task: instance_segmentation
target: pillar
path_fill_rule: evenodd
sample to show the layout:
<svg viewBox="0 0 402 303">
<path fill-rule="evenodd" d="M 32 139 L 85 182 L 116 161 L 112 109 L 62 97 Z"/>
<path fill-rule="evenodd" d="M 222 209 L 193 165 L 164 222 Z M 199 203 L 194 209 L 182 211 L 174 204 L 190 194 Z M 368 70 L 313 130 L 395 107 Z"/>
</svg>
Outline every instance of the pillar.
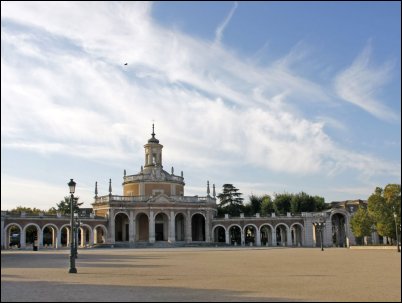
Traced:
<svg viewBox="0 0 402 303">
<path fill-rule="evenodd" d="M 173 210 L 171 210 L 170 213 L 170 226 L 169 231 L 168 242 L 173 243 L 175 242 L 176 235 L 175 234 L 175 215 Z"/>
<path fill-rule="evenodd" d="M 155 224 L 154 211 L 152 210 L 150 210 L 149 217 L 149 242 L 151 243 L 155 243 Z"/>
<path fill-rule="evenodd" d="M 256 246 L 261 246 L 261 235 L 260 230 L 258 227 L 256 230 L 256 238 L 257 236 L 256 241 Z"/>
<path fill-rule="evenodd" d="M 133 210 L 130 210 L 129 213 L 129 243 L 134 243 L 135 241 L 135 231 L 134 233 L 135 228 L 134 219 L 134 215 Z"/>
<path fill-rule="evenodd" d="M 286 228 L 287 238 L 287 246 L 290 247 L 292 246 L 292 242 L 291 231 L 290 227 L 287 226 Z"/>
<path fill-rule="evenodd" d="M 192 241 L 191 224 L 191 214 L 189 208 L 187 211 L 186 223 L 185 230 L 185 239 L 187 243 L 193 242 Z"/>
</svg>

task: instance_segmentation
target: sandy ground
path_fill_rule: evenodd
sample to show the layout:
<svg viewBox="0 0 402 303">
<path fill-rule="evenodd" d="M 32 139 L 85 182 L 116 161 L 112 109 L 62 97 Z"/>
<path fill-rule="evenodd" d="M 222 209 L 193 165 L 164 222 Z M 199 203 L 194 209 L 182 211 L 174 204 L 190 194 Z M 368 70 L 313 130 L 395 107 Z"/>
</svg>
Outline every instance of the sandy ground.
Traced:
<svg viewBox="0 0 402 303">
<path fill-rule="evenodd" d="M 13 251 L 1 251 L 1 301 L 180 301 L 396 301 L 401 302 L 401 254 L 393 250 L 353 250 L 341 248 L 332 248 L 322 251 L 318 248 L 172 248 L 168 249 L 80 249 L 77 263 L 78 274 L 69 274 L 69 250 Z"/>
</svg>

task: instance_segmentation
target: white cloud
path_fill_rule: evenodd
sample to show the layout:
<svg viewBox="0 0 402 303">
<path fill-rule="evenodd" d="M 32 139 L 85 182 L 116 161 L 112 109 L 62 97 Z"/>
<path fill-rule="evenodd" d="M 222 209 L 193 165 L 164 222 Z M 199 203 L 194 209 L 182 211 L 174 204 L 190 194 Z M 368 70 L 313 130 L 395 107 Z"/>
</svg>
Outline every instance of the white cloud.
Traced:
<svg viewBox="0 0 402 303">
<path fill-rule="evenodd" d="M 265 68 L 246 63 L 221 45 L 214 45 L 159 26 L 150 17 L 151 5 L 147 3 L 89 3 L 67 2 L 59 4 L 10 2 L 7 6 L 2 5 L 2 17 L 7 25 L 2 30 L 2 76 L 1 117 L 2 147 L 9 150 L 18 149 L 44 153 L 68 154 L 87 159 L 126 160 L 134 164 L 143 162 L 143 145 L 150 136 L 151 121 L 155 118 L 157 138 L 165 145 L 164 160 L 166 166 L 174 165 L 178 170 L 184 166 L 221 171 L 228 167 L 234 167 L 239 163 L 274 171 L 300 175 L 311 174 L 333 175 L 348 169 L 356 170 L 366 175 L 379 173 L 400 176 L 394 165 L 375 157 L 345 150 L 338 146 L 324 131 L 325 122 L 313 122 L 299 114 L 289 99 L 327 102 L 330 98 L 323 87 L 292 72 L 288 64 L 274 64 Z M 337 80 L 342 83 L 349 74 L 355 75 L 367 70 L 366 64 L 358 62 L 350 67 L 357 72 L 347 72 Z M 219 41 L 238 4 L 235 4 L 216 36 Z M 298 59 L 296 47 L 283 61 L 288 63 Z M 12 27 L 16 24 L 27 29 L 17 30 Z M 49 41 L 57 41 L 50 48 Z"/>
<path fill-rule="evenodd" d="M 390 77 L 393 66 L 391 63 L 385 63 L 381 66 L 375 68 L 370 66 L 371 45 L 369 43 L 359 56 L 355 60 L 352 65 L 337 75 L 335 82 L 335 89 L 339 97 L 360 107 L 374 116 L 383 120 L 393 122 L 400 120 L 399 116 L 389 108 L 376 96 L 380 88 L 381 88 L 386 84 Z"/>
<path fill-rule="evenodd" d="M 225 29 L 229 23 L 234 13 L 238 6 L 237 0 L 235 3 L 234 1 L 234 5 L 232 8 L 229 13 L 224 20 L 217 28 L 215 34 L 215 44 L 220 44 L 222 40 L 223 34 Z"/>
</svg>

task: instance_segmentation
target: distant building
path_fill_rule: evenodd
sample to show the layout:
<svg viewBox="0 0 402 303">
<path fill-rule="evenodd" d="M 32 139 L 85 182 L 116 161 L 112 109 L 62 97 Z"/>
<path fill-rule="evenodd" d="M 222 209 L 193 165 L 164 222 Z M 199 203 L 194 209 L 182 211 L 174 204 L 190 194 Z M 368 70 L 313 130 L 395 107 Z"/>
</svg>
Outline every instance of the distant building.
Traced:
<svg viewBox="0 0 402 303">
<path fill-rule="evenodd" d="M 349 220 L 358 207 L 367 205 L 367 201 L 357 200 L 331 203 L 331 209 L 323 212 L 278 216 L 274 214 L 262 217 L 258 214 L 254 217 L 233 217 L 217 218 L 215 185 L 212 186 L 212 197 L 209 182 L 207 182 L 206 196 L 185 196 L 185 185 L 183 173 L 176 175 L 172 166 L 170 173 L 163 169 L 162 152 L 163 147 L 155 136 L 154 126 L 151 137 L 144 146 L 144 164 L 136 174 L 127 175 L 125 169 L 123 175 L 123 195 L 112 194 L 112 182 L 109 180 L 109 194 L 99 196 L 96 182 L 93 208 L 81 208 L 79 212 L 79 242 L 81 247 L 97 245 L 132 247 L 157 246 L 214 245 L 265 246 L 303 246 L 307 247 L 320 246 L 322 241 L 325 246 L 344 247 L 355 244 L 355 238 L 351 232 Z M 1 211 L 1 249 L 10 248 L 10 244 L 19 240 L 19 247 L 28 249 L 36 237 L 40 247 L 60 248 L 69 245 L 71 237 L 70 218 L 59 214 L 52 216 L 30 216 L 22 213 L 18 215 Z M 322 240 L 313 224 L 321 216 L 326 224 Z"/>
</svg>

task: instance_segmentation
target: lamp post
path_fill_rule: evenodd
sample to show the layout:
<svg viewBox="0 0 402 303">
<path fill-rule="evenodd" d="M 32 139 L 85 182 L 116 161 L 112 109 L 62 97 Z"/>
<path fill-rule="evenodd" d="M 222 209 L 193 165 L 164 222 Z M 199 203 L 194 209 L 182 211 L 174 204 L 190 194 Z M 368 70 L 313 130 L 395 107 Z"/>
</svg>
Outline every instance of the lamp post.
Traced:
<svg viewBox="0 0 402 303">
<path fill-rule="evenodd" d="M 320 216 L 317 221 L 313 222 L 313 224 L 316 228 L 316 230 L 320 233 L 321 251 L 324 251 L 323 244 L 323 231 L 325 227 L 325 220 L 323 216 Z"/>
<path fill-rule="evenodd" d="M 78 237 L 78 231 L 81 224 L 77 213 L 75 213 L 75 221 L 74 225 L 75 231 L 75 242 L 74 253 L 76 259 L 78 255 L 78 242 L 79 244 Z"/>
<path fill-rule="evenodd" d="M 70 266 L 69 273 L 77 273 L 77 269 L 75 267 L 74 247 L 74 231 L 73 233 L 74 227 L 74 210 L 73 205 L 74 199 L 74 195 L 76 183 L 71 178 L 68 184 L 70 191 L 71 196 L 70 199 L 70 206 L 71 220 L 70 224 L 71 228 L 70 245 Z"/>
<path fill-rule="evenodd" d="M 396 235 L 397 248 L 397 252 L 400 252 L 399 240 L 399 236 L 397 222 L 397 215 L 395 211 L 394 212 L 393 214 L 395 223 Z"/>
</svg>

